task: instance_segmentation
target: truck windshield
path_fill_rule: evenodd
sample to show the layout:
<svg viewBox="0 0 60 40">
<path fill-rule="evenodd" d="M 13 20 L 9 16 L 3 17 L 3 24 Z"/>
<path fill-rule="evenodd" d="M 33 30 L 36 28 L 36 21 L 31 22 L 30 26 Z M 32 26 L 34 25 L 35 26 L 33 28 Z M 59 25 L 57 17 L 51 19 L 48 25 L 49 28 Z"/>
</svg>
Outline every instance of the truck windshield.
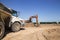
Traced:
<svg viewBox="0 0 60 40">
<path fill-rule="evenodd" d="M 13 10 L 12 11 L 11 15 L 12 13 L 12 15 L 17 17 L 17 11 Z"/>
<path fill-rule="evenodd" d="M 17 13 L 12 13 L 12 15 L 17 17 Z"/>
</svg>

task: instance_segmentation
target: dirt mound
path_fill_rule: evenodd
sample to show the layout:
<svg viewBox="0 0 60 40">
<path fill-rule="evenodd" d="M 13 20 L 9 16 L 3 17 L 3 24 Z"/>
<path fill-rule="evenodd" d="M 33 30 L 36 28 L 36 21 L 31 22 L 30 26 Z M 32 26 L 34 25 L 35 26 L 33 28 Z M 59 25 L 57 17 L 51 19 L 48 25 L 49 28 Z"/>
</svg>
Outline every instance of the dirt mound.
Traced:
<svg viewBox="0 0 60 40">
<path fill-rule="evenodd" d="M 25 27 L 34 27 L 34 24 L 32 23 L 25 23 Z"/>
<path fill-rule="evenodd" d="M 42 25 L 39 27 L 25 27 L 25 30 L 22 30 L 18 32 L 12 32 L 7 34 L 2 40 L 60 40 L 60 26 L 54 25 Z M 31 24 L 30 23 L 30 25 L 31 25 Z"/>
</svg>

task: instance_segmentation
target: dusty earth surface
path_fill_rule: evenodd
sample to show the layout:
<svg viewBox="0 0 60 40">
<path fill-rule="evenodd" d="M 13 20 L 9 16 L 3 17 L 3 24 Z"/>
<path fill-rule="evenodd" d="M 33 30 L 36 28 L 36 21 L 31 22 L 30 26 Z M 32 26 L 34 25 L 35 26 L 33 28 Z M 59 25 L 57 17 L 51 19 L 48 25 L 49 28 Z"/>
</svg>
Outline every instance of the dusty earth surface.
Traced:
<svg viewBox="0 0 60 40">
<path fill-rule="evenodd" d="M 40 24 L 39 27 L 31 27 L 31 24 L 29 27 L 25 27 L 24 26 L 25 30 L 21 30 L 17 32 L 11 32 L 7 34 L 6 35 L 2 40 L 60 40 L 60 24 Z"/>
</svg>

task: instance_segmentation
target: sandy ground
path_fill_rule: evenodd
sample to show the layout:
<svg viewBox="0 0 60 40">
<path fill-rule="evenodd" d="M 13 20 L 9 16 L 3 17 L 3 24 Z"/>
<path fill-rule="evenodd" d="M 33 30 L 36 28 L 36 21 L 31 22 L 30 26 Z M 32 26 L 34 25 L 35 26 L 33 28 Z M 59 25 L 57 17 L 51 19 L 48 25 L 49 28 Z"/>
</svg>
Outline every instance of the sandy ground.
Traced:
<svg viewBox="0 0 60 40">
<path fill-rule="evenodd" d="M 60 40 L 60 24 L 43 24 L 39 25 L 39 27 L 25 27 L 24 26 L 25 30 L 21 30 L 18 32 L 11 32 L 7 34 L 6 35 L 2 40 Z"/>
</svg>

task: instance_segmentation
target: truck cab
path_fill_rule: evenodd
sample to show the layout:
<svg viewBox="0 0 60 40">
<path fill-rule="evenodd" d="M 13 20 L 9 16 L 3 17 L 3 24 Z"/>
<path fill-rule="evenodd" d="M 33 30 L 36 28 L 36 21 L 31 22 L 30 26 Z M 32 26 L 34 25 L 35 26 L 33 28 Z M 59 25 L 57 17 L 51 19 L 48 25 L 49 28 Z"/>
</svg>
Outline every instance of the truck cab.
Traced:
<svg viewBox="0 0 60 40">
<path fill-rule="evenodd" d="M 12 31 L 19 31 L 20 30 L 20 26 L 21 28 L 24 24 L 24 20 L 18 17 L 18 12 L 14 10 L 10 9 L 8 9 L 12 11 L 11 16 L 10 22 L 9 23 L 9 27 L 11 27 Z"/>
</svg>

